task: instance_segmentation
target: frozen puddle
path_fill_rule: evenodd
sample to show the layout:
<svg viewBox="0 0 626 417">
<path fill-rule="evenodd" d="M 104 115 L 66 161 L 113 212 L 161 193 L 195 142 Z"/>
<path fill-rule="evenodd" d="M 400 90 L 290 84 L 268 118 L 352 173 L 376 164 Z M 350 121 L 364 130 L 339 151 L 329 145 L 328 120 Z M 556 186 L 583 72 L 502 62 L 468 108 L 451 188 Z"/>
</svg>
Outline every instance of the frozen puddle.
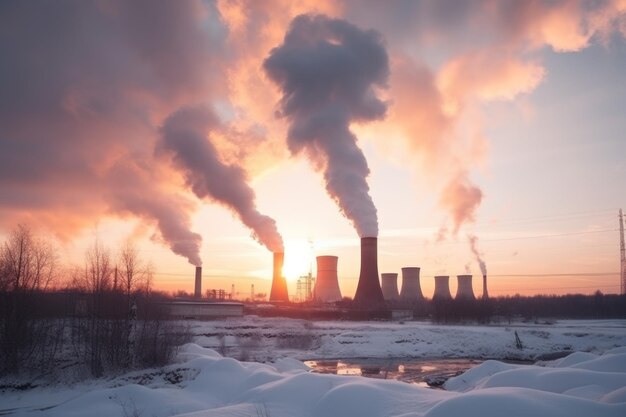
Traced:
<svg viewBox="0 0 626 417">
<path fill-rule="evenodd" d="M 397 380 L 424 387 L 439 388 L 447 379 L 460 374 L 477 365 L 481 364 L 484 360 L 480 359 L 466 359 L 462 358 L 448 359 L 416 359 L 412 358 L 378 359 L 357 358 L 353 359 L 304 361 L 315 373 L 361 376 L 371 378 Z"/>
</svg>

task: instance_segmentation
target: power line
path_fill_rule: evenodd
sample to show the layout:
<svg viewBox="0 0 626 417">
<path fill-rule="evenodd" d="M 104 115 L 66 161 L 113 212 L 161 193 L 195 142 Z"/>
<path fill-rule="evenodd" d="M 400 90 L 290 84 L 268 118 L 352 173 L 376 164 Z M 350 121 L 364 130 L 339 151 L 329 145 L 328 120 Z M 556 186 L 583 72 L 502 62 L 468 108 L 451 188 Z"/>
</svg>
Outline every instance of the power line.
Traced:
<svg viewBox="0 0 626 417">
<path fill-rule="evenodd" d="M 492 241 L 498 241 L 521 240 L 526 239 L 545 238 L 558 237 L 579 235 L 610 232 L 617 231 L 619 229 L 601 229 L 603 230 L 598 230 L 579 232 L 562 233 L 556 234 L 537 235 L 529 236 L 513 237 L 509 238 L 487 239 L 481 239 L 482 242 Z"/>
</svg>

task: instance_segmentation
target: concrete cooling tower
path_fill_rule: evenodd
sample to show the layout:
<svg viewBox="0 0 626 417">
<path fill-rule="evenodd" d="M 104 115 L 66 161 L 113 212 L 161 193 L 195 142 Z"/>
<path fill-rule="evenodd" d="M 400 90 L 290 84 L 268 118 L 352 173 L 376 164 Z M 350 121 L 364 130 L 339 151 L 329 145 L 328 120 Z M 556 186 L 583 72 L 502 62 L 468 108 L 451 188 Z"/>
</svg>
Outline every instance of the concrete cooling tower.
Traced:
<svg viewBox="0 0 626 417">
<path fill-rule="evenodd" d="M 282 271 L 284 260 L 284 253 L 280 252 L 273 253 L 273 276 L 269 302 L 270 301 L 282 301 L 286 302 L 289 301 L 286 280 L 284 276 L 282 276 Z"/>
<path fill-rule="evenodd" d="M 402 267 L 402 286 L 400 294 L 400 299 L 404 301 L 414 302 L 416 301 L 420 301 L 424 299 L 421 288 L 420 283 L 420 267 Z"/>
<path fill-rule="evenodd" d="M 354 300 L 355 306 L 372 310 L 384 308 L 384 298 L 379 282 L 377 260 L 377 237 L 365 237 L 361 239 L 361 259 L 359 280 Z"/>
<path fill-rule="evenodd" d="M 381 287 L 384 299 L 387 301 L 394 301 L 400 298 L 398 291 L 397 279 L 398 275 L 397 273 L 381 273 L 381 279 L 382 283 Z"/>
<path fill-rule="evenodd" d="M 472 283 L 472 275 L 457 275 L 458 284 L 457 291 L 455 299 L 463 299 L 476 300 L 473 292 Z"/>
<path fill-rule="evenodd" d="M 337 266 L 338 262 L 338 256 L 316 256 L 317 266 L 317 276 L 314 291 L 314 300 L 321 302 L 333 302 L 342 300 L 341 294 L 338 282 Z"/>
<path fill-rule="evenodd" d="M 434 290 L 433 300 L 447 300 L 452 299 L 449 287 L 449 276 L 435 276 L 435 292 Z"/>
</svg>

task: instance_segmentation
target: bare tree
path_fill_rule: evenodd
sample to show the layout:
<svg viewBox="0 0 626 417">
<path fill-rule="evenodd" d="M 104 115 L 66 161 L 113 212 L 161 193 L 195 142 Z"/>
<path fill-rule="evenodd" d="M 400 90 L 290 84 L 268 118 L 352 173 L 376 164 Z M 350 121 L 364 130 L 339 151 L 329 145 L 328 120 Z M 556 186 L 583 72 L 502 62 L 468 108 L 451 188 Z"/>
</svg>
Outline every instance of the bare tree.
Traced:
<svg viewBox="0 0 626 417">
<path fill-rule="evenodd" d="M 8 242 L 5 242 L 0 253 L 0 289 L 16 292 L 31 292 L 37 290 L 45 290 L 53 279 L 56 271 L 57 257 L 56 253 L 49 242 L 35 238 L 27 225 L 20 225 L 10 233 Z"/>
<path fill-rule="evenodd" d="M 44 319 L 38 299 L 43 291 L 49 286 L 55 277 L 57 262 L 56 252 L 49 242 L 35 237 L 27 225 L 18 225 L 10 234 L 7 241 L 0 247 L 0 332 L 0 372 L 14 372 L 20 370 L 30 361 L 32 366 L 36 356 L 44 353 L 48 358 L 50 352 L 46 348 L 54 331 L 50 321 Z"/>
<path fill-rule="evenodd" d="M 152 279 L 152 264 L 146 263 L 140 258 L 138 248 L 128 239 L 123 245 L 120 252 L 118 264 L 121 277 L 121 285 L 127 297 L 130 301 L 132 294 L 137 291 L 148 291 L 150 287 Z"/>
</svg>

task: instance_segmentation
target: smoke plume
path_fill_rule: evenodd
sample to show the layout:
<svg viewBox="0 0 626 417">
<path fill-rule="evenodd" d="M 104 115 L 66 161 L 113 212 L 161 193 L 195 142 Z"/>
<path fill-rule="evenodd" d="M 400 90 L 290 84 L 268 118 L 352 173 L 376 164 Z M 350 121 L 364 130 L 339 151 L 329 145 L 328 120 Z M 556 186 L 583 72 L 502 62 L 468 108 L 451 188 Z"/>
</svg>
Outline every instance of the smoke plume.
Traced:
<svg viewBox="0 0 626 417">
<path fill-rule="evenodd" d="M 440 205 L 447 209 L 452 214 L 453 228 L 453 235 L 457 234 L 462 224 L 466 222 L 472 222 L 475 218 L 475 212 L 481 201 L 483 196 L 482 191 L 470 181 L 466 172 L 460 172 L 449 181 L 442 191 L 440 198 Z"/>
<path fill-rule="evenodd" d="M 387 105 L 376 96 L 375 87 L 386 87 L 389 74 L 388 57 L 380 35 L 374 31 L 364 31 L 341 19 L 332 19 L 322 15 L 300 15 L 293 20 L 282 44 L 273 49 L 264 63 L 264 68 L 270 79 L 280 87 L 282 94 L 280 102 L 280 115 L 289 119 L 288 146 L 293 156 L 305 152 L 317 170 L 323 171 L 327 192 L 339 206 L 341 211 L 352 223 L 361 237 L 374 237 L 378 235 L 377 212 L 370 195 L 366 179 L 370 172 L 365 157 L 356 142 L 357 138 L 350 130 L 351 122 L 364 122 L 384 118 Z"/>
<path fill-rule="evenodd" d="M 477 262 L 478 262 L 482 275 L 487 275 L 487 271 L 486 264 L 477 248 L 477 243 L 478 239 L 475 235 L 469 234 L 467 236 L 470 244 L 470 248 L 475 257 Z"/>
<path fill-rule="evenodd" d="M 219 126 L 219 120 L 211 110 L 205 107 L 186 107 L 169 116 L 161 129 L 161 138 L 160 149 L 171 156 L 173 163 L 183 174 L 187 184 L 198 198 L 209 198 L 229 208 L 251 231 L 254 238 L 273 252 L 283 252 L 283 241 L 277 230 L 275 221 L 270 217 L 260 214 L 256 207 L 254 190 L 247 184 L 246 172 L 238 166 L 225 164 L 220 158 L 216 148 L 207 137 L 208 133 Z"/>
</svg>

